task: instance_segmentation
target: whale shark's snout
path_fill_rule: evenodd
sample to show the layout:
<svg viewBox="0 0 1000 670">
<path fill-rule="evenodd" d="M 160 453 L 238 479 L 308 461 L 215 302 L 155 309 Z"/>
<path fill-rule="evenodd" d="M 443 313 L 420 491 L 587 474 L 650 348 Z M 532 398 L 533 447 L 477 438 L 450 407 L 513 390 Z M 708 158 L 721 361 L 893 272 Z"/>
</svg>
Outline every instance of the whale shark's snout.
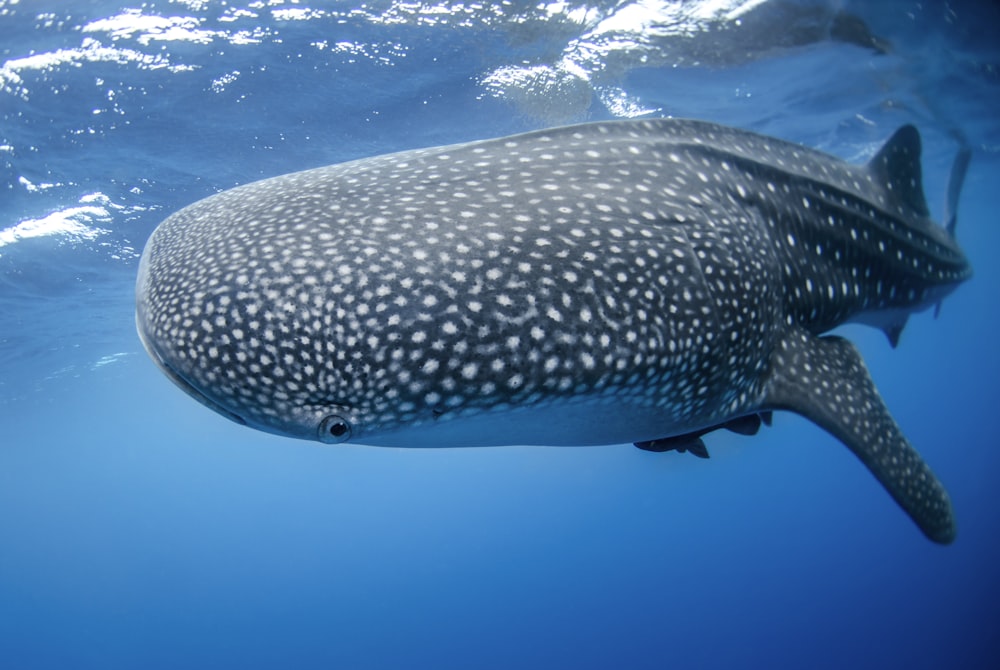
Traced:
<svg viewBox="0 0 1000 670">
<path fill-rule="evenodd" d="M 136 312 L 136 323 L 141 342 L 150 357 L 165 375 L 187 394 L 208 408 L 237 423 L 264 431 L 298 438 L 331 442 L 344 441 L 350 437 L 350 423 L 336 414 L 337 408 L 331 405 L 309 403 L 308 398 L 275 407 L 284 392 L 273 384 L 275 369 L 262 367 L 269 363 L 266 353 L 255 357 L 245 371 L 253 376 L 240 377 L 224 366 L 237 361 L 248 362 L 249 358 L 240 347 L 243 334 L 239 328 L 203 340 L 195 335 L 200 332 L 212 335 L 217 327 L 221 330 L 234 321 L 233 315 L 213 314 L 212 302 L 204 303 L 204 293 L 197 291 L 190 294 L 171 292 L 169 300 L 174 309 L 143 298 L 156 293 L 147 291 L 144 282 L 159 276 L 147 267 L 153 258 L 159 257 L 155 240 L 150 240 L 140 260 Z M 197 326 L 192 316 L 207 313 Z M 255 347 L 261 342 L 251 336 L 246 342 Z M 270 344 L 265 351 L 274 351 Z M 188 316 L 179 319 L 181 312 Z"/>
<path fill-rule="evenodd" d="M 144 345 L 165 374 L 197 400 L 234 421 L 275 433 L 311 440 L 397 446 L 556 445 L 635 443 L 643 449 L 688 451 L 708 457 L 701 436 L 720 427 L 753 434 L 778 408 L 798 412 L 834 434 L 862 460 L 931 539 L 947 543 L 955 532 L 946 491 L 899 431 L 850 343 L 822 334 L 848 320 L 878 325 L 895 345 L 909 314 L 938 302 L 972 272 L 954 237 L 954 201 L 946 230 L 929 219 L 921 187 L 919 134 L 909 125 L 896 133 L 867 165 L 853 165 L 798 145 L 701 121 L 657 120 L 586 124 L 461 145 L 401 152 L 268 179 L 208 197 L 168 217 L 152 235 L 143 253 L 137 280 L 137 323 Z M 948 191 L 957 200 L 961 178 Z"/>
</svg>

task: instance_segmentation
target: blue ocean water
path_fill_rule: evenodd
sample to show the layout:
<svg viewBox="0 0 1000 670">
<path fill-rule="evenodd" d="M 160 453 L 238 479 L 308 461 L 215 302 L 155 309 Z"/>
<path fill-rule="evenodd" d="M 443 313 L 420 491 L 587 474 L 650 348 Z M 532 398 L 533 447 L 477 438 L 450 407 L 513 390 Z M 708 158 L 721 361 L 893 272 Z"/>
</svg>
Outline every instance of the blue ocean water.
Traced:
<svg viewBox="0 0 1000 670">
<path fill-rule="evenodd" d="M 997 6 L 979 2 L 502 2 L 116 1 L 0 0 L 0 465 L 0 668 L 734 668 L 1000 668 L 1000 558 L 997 436 L 1000 354 L 997 345 L 1000 232 L 995 223 L 1000 165 L 1000 51 Z M 133 286 L 139 253 L 152 230 L 167 214 L 206 195 L 262 177 L 402 149 L 489 137 L 562 123 L 642 115 L 703 117 L 800 142 L 862 162 L 902 123 L 915 123 L 924 135 L 924 183 L 932 211 L 941 213 L 949 167 L 962 137 L 975 151 L 960 205 L 958 235 L 977 274 L 945 301 L 940 317 L 913 317 L 896 350 L 874 329 L 847 327 L 898 422 L 950 490 L 958 517 L 959 539 L 946 548 L 928 542 L 845 447 L 799 417 L 783 414 L 757 436 L 710 435 L 710 461 L 630 447 L 416 450 L 314 445 L 255 432 L 228 422 L 180 393 L 148 360 L 133 329 Z"/>
</svg>

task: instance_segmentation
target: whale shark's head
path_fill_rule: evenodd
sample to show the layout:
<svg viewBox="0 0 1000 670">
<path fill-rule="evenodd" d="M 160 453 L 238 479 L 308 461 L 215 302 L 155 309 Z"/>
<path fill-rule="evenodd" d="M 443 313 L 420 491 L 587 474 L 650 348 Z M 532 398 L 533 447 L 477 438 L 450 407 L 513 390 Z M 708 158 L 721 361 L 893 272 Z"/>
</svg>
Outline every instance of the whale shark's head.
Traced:
<svg viewBox="0 0 1000 670">
<path fill-rule="evenodd" d="M 364 231 L 335 214 L 340 202 L 378 197 L 377 189 L 367 188 L 364 193 L 332 194 L 322 189 L 327 177 L 315 171 L 271 179 L 209 197 L 168 217 L 152 234 L 141 257 L 137 286 L 137 328 L 147 352 L 168 377 L 192 397 L 232 421 L 264 431 L 292 437 L 334 443 L 364 436 L 372 425 L 393 427 L 416 408 L 401 396 L 400 383 L 415 375 L 401 370 L 403 365 L 429 366 L 434 342 L 420 342 L 424 358 L 398 360 L 401 345 L 415 346 L 416 335 L 385 331 L 400 319 L 389 315 L 417 298 L 400 287 L 414 288 L 383 250 L 377 253 Z M 343 175 L 330 175 L 330 182 L 346 187 Z"/>
<path fill-rule="evenodd" d="M 707 346 L 706 335 L 694 332 L 707 307 L 690 250 L 674 252 L 649 238 L 649 220 L 669 214 L 642 202 L 657 186 L 651 156 L 645 163 L 632 154 L 610 175 L 603 169 L 611 155 L 595 130 L 584 136 L 560 135 L 583 159 L 568 167 L 556 141 L 496 141 L 391 155 L 273 178 L 211 196 L 168 217 L 149 239 L 140 263 L 137 285 L 137 325 L 149 354 L 175 383 L 208 407 L 233 420 L 269 432 L 319 441 L 393 445 L 604 444 L 655 438 L 678 417 L 707 414 L 716 385 L 677 379 L 677 391 L 705 386 L 698 397 L 673 408 L 651 408 L 674 364 Z M 683 309 L 656 304 L 668 288 L 680 292 Z M 639 222 L 621 218 L 626 199 L 636 201 Z M 664 264 L 680 268 L 668 286 Z M 675 343 L 664 340 L 670 328 L 677 330 Z M 656 353 L 676 349 L 672 362 Z M 636 153 L 646 139 L 636 131 Z M 546 410 L 559 406 L 559 422 Z"/>
</svg>

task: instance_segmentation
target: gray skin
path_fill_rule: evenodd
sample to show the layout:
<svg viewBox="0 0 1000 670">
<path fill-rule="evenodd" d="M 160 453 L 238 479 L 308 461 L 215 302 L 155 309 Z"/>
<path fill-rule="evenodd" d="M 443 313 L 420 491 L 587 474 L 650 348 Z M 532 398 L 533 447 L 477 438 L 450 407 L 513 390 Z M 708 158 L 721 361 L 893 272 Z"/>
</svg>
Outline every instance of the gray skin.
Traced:
<svg viewBox="0 0 1000 670">
<path fill-rule="evenodd" d="M 695 448 L 704 432 L 720 426 L 751 433 L 775 409 L 799 413 L 835 435 L 860 458 L 932 541 L 950 543 L 955 531 L 948 495 L 889 415 L 853 345 L 822 333 L 852 319 L 879 326 L 894 344 L 908 315 L 937 303 L 972 272 L 950 232 L 930 221 L 921 188 L 919 133 L 903 126 L 867 165 L 858 166 L 798 145 L 736 129 L 687 119 L 587 123 L 474 143 L 402 152 L 267 179 L 208 197 L 170 216 L 153 232 L 141 259 L 137 284 L 137 325 L 147 351 L 166 374 L 193 397 L 232 420 L 269 432 L 311 440 L 397 446 L 572 445 L 631 443 L 655 450 Z"/>
</svg>

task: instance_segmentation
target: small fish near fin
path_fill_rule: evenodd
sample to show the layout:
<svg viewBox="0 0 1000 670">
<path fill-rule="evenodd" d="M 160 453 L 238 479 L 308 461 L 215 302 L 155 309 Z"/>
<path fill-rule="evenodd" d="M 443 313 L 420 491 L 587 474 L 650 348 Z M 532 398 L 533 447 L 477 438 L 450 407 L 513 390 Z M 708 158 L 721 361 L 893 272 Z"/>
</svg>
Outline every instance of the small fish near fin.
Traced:
<svg viewBox="0 0 1000 670">
<path fill-rule="evenodd" d="M 709 454 L 706 446 L 701 438 L 708 433 L 724 428 L 740 435 L 751 436 L 757 434 L 762 423 L 768 426 L 772 424 L 772 413 L 768 411 L 733 418 L 723 423 L 688 433 L 648 441 L 636 442 L 635 446 L 643 450 L 655 452 L 676 451 L 680 453 L 689 452 L 701 458 L 709 459 Z"/>
<path fill-rule="evenodd" d="M 880 397 L 859 353 L 849 341 L 835 336 L 817 337 L 797 328 L 788 331 L 772 355 L 772 366 L 765 392 L 765 406 L 793 411 L 812 421 L 842 441 L 869 469 L 929 539 L 944 544 L 952 543 L 956 532 L 950 500 L 943 486 L 905 438 Z"/>
<path fill-rule="evenodd" d="M 902 205 L 919 217 L 929 217 L 929 212 L 922 186 L 921 143 L 919 132 L 913 125 L 904 125 L 897 130 L 868 163 L 868 169 L 875 177 L 876 183 L 883 184 L 892 200 L 898 205 Z"/>
<path fill-rule="evenodd" d="M 770 415 L 765 419 L 758 413 L 748 415 L 735 418 L 719 426 L 737 434 L 748 436 L 756 435 L 759 431 L 762 421 L 770 425 Z"/>
<path fill-rule="evenodd" d="M 688 452 L 700 458 L 706 459 L 710 457 L 706 446 L 700 436 L 713 429 L 703 431 L 647 441 L 635 442 L 635 446 L 645 451 L 657 452 L 676 451 L 680 453 Z"/>
</svg>

